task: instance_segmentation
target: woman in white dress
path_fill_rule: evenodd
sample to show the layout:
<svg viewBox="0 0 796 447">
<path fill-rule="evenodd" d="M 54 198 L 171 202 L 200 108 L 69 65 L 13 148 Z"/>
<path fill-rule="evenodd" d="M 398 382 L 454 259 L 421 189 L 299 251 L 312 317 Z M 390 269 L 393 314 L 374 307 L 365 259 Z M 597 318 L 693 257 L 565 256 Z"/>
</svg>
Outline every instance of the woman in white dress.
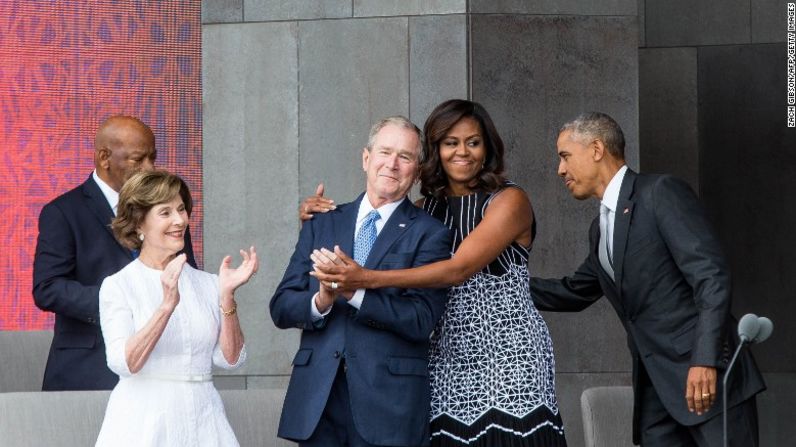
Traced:
<svg viewBox="0 0 796 447">
<path fill-rule="evenodd" d="M 237 268 L 231 268 L 231 256 L 224 257 L 217 275 L 197 270 L 188 265 L 182 251 L 192 204 L 190 193 L 182 179 L 165 171 L 140 172 L 127 180 L 120 193 L 117 216 L 112 225 L 114 235 L 124 245 L 140 252 L 139 257 L 117 273 L 105 279 L 100 290 L 100 320 L 105 341 L 108 367 L 121 377 L 110 398 L 96 446 L 239 446 L 225 415 L 223 405 L 212 381 L 212 364 L 228 369 L 239 367 L 246 359 L 244 339 L 236 312 L 235 290 L 248 281 L 259 266 L 254 247 L 240 251 L 244 262 Z"/>
</svg>

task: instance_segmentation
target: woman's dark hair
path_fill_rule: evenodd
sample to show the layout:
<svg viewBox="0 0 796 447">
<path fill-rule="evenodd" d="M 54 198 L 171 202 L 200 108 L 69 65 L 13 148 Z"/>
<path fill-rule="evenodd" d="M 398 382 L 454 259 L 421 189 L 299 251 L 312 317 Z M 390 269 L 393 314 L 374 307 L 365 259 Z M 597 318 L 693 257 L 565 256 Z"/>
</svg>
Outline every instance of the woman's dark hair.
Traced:
<svg viewBox="0 0 796 447">
<path fill-rule="evenodd" d="M 147 214 L 154 206 L 170 201 L 179 195 L 184 203 L 186 212 L 190 216 L 193 204 L 190 192 L 184 181 L 178 176 L 163 170 L 138 172 L 125 182 L 120 192 L 117 208 L 117 215 L 111 225 L 115 237 L 121 244 L 130 249 L 140 249 L 142 244 L 138 234 L 138 229 L 144 221 Z"/>
<path fill-rule="evenodd" d="M 441 198 L 445 196 L 445 190 L 448 185 L 448 178 L 442 167 L 439 150 L 440 144 L 453 127 L 463 118 L 472 118 L 479 124 L 486 153 L 483 167 L 470 186 L 476 191 L 493 192 L 499 189 L 505 182 L 503 175 L 504 165 L 503 159 L 504 145 L 488 113 L 480 104 L 469 100 L 451 99 L 440 104 L 431 113 L 425 123 L 423 131 L 425 138 L 425 142 L 423 146 L 423 161 L 420 172 L 421 194 Z"/>
</svg>

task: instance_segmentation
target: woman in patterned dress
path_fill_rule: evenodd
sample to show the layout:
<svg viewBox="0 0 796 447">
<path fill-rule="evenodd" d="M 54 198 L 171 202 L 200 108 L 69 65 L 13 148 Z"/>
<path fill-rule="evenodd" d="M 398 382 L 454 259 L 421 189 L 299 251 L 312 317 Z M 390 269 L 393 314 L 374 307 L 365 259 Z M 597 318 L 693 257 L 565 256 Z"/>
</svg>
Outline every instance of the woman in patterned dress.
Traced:
<svg viewBox="0 0 796 447">
<path fill-rule="evenodd" d="M 382 271 L 365 270 L 339 250 L 318 250 L 312 255 L 317 268 L 313 274 L 328 284 L 335 282 L 339 290 L 390 287 L 451 287 L 446 311 L 433 334 L 430 357 L 432 446 L 565 446 L 566 442 L 555 394 L 553 349 L 546 324 L 532 303 L 528 285 L 528 259 L 535 231 L 531 204 L 525 192 L 503 177 L 503 144 L 489 115 L 480 104 L 465 100 L 449 100 L 437 106 L 425 123 L 424 161 L 420 173 L 422 199 L 415 204 L 442 221 L 453 231 L 452 259 L 413 269 Z M 305 210 L 323 210 L 330 202 L 317 196 L 304 202 Z"/>
</svg>

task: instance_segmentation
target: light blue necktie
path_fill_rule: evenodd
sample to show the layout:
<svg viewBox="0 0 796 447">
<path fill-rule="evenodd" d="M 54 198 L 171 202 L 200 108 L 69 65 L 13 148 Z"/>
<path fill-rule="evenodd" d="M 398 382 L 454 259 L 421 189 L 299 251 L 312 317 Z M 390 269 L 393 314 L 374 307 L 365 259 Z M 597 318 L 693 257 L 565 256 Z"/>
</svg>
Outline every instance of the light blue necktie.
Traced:
<svg viewBox="0 0 796 447">
<path fill-rule="evenodd" d="M 600 237 L 598 251 L 598 258 L 603 268 L 609 275 L 613 279 L 615 280 L 610 247 L 612 230 L 609 218 L 610 209 L 605 205 L 601 203 L 600 212 Z"/>
<path fill-rule="evenodd" d="M 380 219 L 380 215 L 377 210 L 372 210 L 365 218 L 355 238 L 354 245 L 354 259 L 357 264 L 364 266 L 370 251 L 377 237 L 377 234 L 375 222 Z"/>
</svg>

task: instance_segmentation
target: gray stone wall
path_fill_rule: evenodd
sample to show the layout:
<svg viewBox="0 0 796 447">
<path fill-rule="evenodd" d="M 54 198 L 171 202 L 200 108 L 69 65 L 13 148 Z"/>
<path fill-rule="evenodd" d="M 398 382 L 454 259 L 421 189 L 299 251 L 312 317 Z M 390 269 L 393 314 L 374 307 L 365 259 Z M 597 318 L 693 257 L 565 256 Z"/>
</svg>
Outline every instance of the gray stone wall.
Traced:
<svg viewBox="0 0 796 447">
<path fill-rule="evenodd" d="M 362 0 L 341 2 L 205 1 L 203 12 L 203 115 L 206 228 L 205 269 L 215 272 L 223 256 L 254 243 L 262 260 L 261 273 L 238 293 L 239 311 L 246 335 L 249 361 L 241 371 L 219 372 L 218 386 L 228 388 L 255 388 L 285 385 L 290 372 L 290 362 L 297 346 L 299 331 L 276 330 L 268 315 L 268 302 L 291 256 L 298 232 L 297 208 L 301 198 L 313 193 L 319 181 L 325 183 L 327 194 L 340 202 L 352 200 L 365 188 L 360 158 L 371 124 L 383 116 L 403 114 L 421 125 L 431 108 L 446 98 L 468 96 L 467 27 L 463 1 L 383 2 Z"/>
<path fill-rule="evenodd" d="M 555 143 L 560 125 L 586 110 L 602 110 L 619 119 L 628 136 L 628 162 L 637 167 L 638 154 L 637 147 L 637 32 L 635 16 L 592 16 L 503 14 L 471 15 L 470 39 L 471 43 L 472 99 L 482 103 L 491 114 L 506 145 L 507 175 L 527 191 L 533 204 L 538 230 L 530 262 L 533 275 L 549 277 L 571 274 L 587 255 L 587 229 L 596 212 L 597 203 L 593 201 L 578 202 L 572 198 L 557 174 L 558 158 Z M 630 362 L 623 329 L 610 305 L 604 300 L 585 311 L 575 314 L 544 313 L 550 329 L 555 351 L 557 391 L 569 445 L 582 445 L 583 440 L 580 407 L 580 394 L 586 387 L 629 383 Z M 601 39 L 592 39 L 598 33 Z"/>
<path fill-rule="evenodd" d="M 639 0 L 639 9 L 644 29 L 639 57 L 641 169 L 645 171 L 674 173 L 688 180 L 700 196 L 724 245 L 733 275 L 733 311 L 736 317 L 750 312 L 771 317 L 775 324 L 774 336 L 764 344 L 751 347 L 766 379 L 768 390 L 758 397 L 761 439 L 761 446 L 791 445 L 796 432 L 792 422 L 796 415 L 789 401 L 781 397 L 796 395 L 796 356 L 786 341 L 796 337 L 796 321 L 789 316 L 796 313 L 792 292 L 796 287 L 796 256 L 791 248 L 796 242 L 791 230 L 796 218 L 796 209 L 783 200 L 796 186 L 796 129 L 785 127 L 786 2 L 773 0 L 739 1 L 668 1 Z"/>
<path fill-rule="evenodd" d="M 299 332 L 274 329 L 266 305 L 287 263 L 298 233 L 297 204 L 323 181 L 328 195 L 341 202 L 351 200 L 365 187 L 359 158 L 371 122 L 390 114 L 406 114 L 421 127 L 432 107 L 446 99 L 457 97 L 479 100 L 488 108 L 506 142 L 509 176 L 527 190 L 534 204 L 540 230 L 531 263 L 540 276 L 569 274 L 586 254 L 586 229 L 597 205 L 573 201 L 556 175 L 557 157 L 554 147 L 559 125 L 583 111 L 599 108 L 618 118 L 628 134 L 630 163 L 638 165 L 638 75 L 636 2 L 630 0 L 589 2 L 471 2 L 468 15 L 466 0 L 411 1 L 403 2 L 368 0 L 318 2 L 214 1 L 205 0 L 203 12 L 204 153 L 206 269 L 214 271 L 223 255 L 255 243 L 264 263 L 261 272 L 239 295 L 239 306 L 250 358 L 244 370 L 218 376 L 219 388 L 253 388 L 286 385 Z M 597 385 L 628 384 L 630 367 L 623 332 L 610 305 L 601 302 L 579 315 L 545 314 L 555 343 L 559 400 L 570 446 L 583 445 L 579 400 L 582 389 Z"/>
<path fill-rule="evenodd" d="M 769 314 L 789 304 L 782 290 L 793 290 L 793 256 L 782 249 L 773 255 L 765 248 L 791 240 L 782 229 L 793 214 L 782 200 L 774 200 L 769 207 L 745 205 L 757 215 L 747 226 L 731 199 L 755 196 L 738 179 L 751 174 L 753 184 L 770 182 L 770 171 L 779 174 L 781 192 L 793 183 L 781 168 L 794 168 L 793 133 L 757 120 L 715 115 L 715 109 L 755 111 L 755 95 L 780 95 L 775 88 L 737 96 L 751 83 L 776 84 L 776 78 L 755 76 L 755 67 L 766 73 L 778 70 L 784 31 L 784 3 L 775 1 L 531 0 L 333 0 L 327 1 L 203 0 L 204 173 L 206 270 L 216 270 L 222 256 L 254 243 L 264 262 L 260 273 L 238 296 L 250 357 L 246 368 L 217 378 L 220 388 L 256 388 L 286 385 L 299 332 L 275 330 L 268 314 L 268 302 L 291 254 L 298 233 L 297 204 L 323 181 L 328 195 L 341 202 L 353 199 L 365 186 L 359 159 L 371 122 L 388 114 L 405 114 L 420 126 L 435 104 L 452 97 L 471 98 L 486 105 L 507 145 L 508 175 L 529 192 L 540 228 L 530 263 L 535 275 L 556 276 L 571 272 L 586 254 L 586 228 L 596 212 L 594 203 L 573 201 L 556 175 L 555 137 L 560 124 L 582 111 L 600 109 L 616 117 L 627 133 L 629 165 L 644 171 L 674 172 L 687 180 L 701 193 L 726 243 L 734 267 L 760 266 L 735 276 L 736 288 L 748 298 L 736 298 L 736 310 Z M 608 302 L 600 302 L 580 314 L 545 314 L 555 344 L 558 395 L 570 446 L 583 446 L 579 398 L 584 387 L 629 383 L 630 365 L 623 330 Z M 774 395 L 794 391 L 794 360 L 791 352 L 782 357 L 784 335 L 793 333 L 793 325 L 779 316 L 775 338 L 755 349 L 772 391 L 759 398 L 763 446 L 783 445 L 794 436 L 793 417 Z M 737 170 L 760 160 L 747 149 L 760 140 L 773 142 L 763 153 L 776 156 L 758 170 Z M 765 230 L 771 236 L 755 249 L 740 241 L 758 237 Z M 713 86 L 727 69 L 743 72 Z"/>
</svg>

